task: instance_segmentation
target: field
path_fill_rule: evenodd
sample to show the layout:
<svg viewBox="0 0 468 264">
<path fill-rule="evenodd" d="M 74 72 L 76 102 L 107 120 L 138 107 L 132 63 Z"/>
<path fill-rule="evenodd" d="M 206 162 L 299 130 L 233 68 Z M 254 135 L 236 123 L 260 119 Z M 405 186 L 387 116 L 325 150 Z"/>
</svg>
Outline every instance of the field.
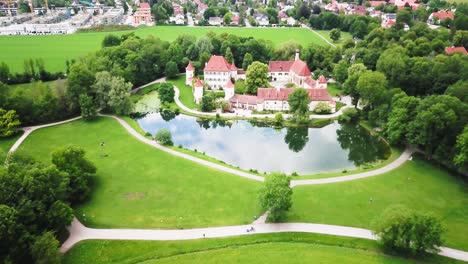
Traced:
<svg viewBox="0 0 468 264">
<path fill-rule="evenodd" d="M 8 93 L 13 94 L 21 94 L 24 98 L 36 99 L 42 96 L 49 90 L 55 95 L 59 93 L 64 93 L 66 89 L 66 80 L 58 80 L 47 82 L 43 82 L 39 81 L 37 82 L 14 85 L 8 86 Z"/>
<path fill-rule="evenodd" d="M 69 251 L 64 258 L 64 264 L 85 263 L 209 263 L 341 263 L 345 264 L 356 263 L 364 264 L 369 263 L 404 264 L 429 263 L 462 263 L 447 258 L 432 256 L 421 261 L 417 261 L 385 255 L 378 251 L 377 242 L 366 240 L 315 234 L 287 233 L 281 233 L 227 238 L 184 241 L 109 241 L 95 240 L 81 242 Z"/>
<path fill-rule="evenodd" d="M 3 152 L 3 154 L 6 154 L 16 141 L 22 134 L 23 133 L 20 133 L 16 135 L 11 137 L 5 138 L 0 138 L 0 156 Z"/>
<path fill-rule="evenodd" d="M 65 35 L 29 36 L 0 36 L 0 46 L 3 50 L 0 54 L 0 60 L 8 64 L 12 72 L 23 72 L 23 60 L 31 58 L 44 58 L 46 69 L 50 71 L 65 71 L 65 61 L 82 56 L 99 49 L 103 38 L 109 34 L 116 34 L 118 35 L 133 32 L 131 31 L 122 31 L 118 32 L 112 32 L 84 33 Z M 179 35 L 188 34 L 200 37 L 211 31 L 218 34 L 225 33 L 235 34 L 244 37 L 253 37 L 271 41 L 275 45 L 288 41 L 292 39 L 304 45 L 312 44 L 323 45 L 328 45 L 327 43 L 310 30 L 299 28 L 233 28 L 211 27 L 188 27 L 159 26 L 155 27 L 146 27 L 140 28 L 134 31 L 138 36 L 143 37 L 150 35 L 169 41 L 175 40 Z"/>
<path fill-rule="evenodd" d="M 352 37 L 350 33 L 341 31 L 341 38 L 336 42 L 332 42 L 334 41 L 330 38 L 329 33 L 331 31 L 325 30 L 316 30 L 320 35 L 324 37 L 329 41 L 335 45 L 340 46 L 344 43 L 344 41 L 348 39 L 352 39 Z"/>
<path fill-rule="evenodd" d="M 32 133 L 19 149 L 44 162 L 49 162 L 51 151 L 57 147 L 71 144 L 82 146 L 86 151 L 88 156 L 97 166 L 98 172 L 90 201 L 77 208 L 75 214 L 85 225 L 94 227 L 161 228 L 183 228 L 248 224 L 261 213 L 256 201 L 256 196 L 260 183 L 255 182 L 205 167 L 186 160 L 175 157 L 138 141 L 126 132 L 115 120 L 108 118 L 100 118 L 94 122 L 77 121 L 63 125 L 39 130 Z M 100 148 L 100 142 L 105 142 L 105 146 Z"/>
<path fill-rule="evenodd" d="M 468 233 L 459 231 L 468 229 L 468 203 L 467 188 L 465 184 L 441 169 L 415 156 L 412 161 L 409 161 L 401 167 L 383 175 L 361 180 L 334 184 L 296 187 L 293 192 L 293 204 L 288 217 L 289 222 L 302 222 L 321 223 L 370 228 L 373 222 L 389 205 L 402 204 L 409 208 L 426 212 L 431 212 L 441 219 L 447 230 L 444 245 L 468 251 Z M 369 202 L 372 196 L 374 202 Z"/>
</svg>

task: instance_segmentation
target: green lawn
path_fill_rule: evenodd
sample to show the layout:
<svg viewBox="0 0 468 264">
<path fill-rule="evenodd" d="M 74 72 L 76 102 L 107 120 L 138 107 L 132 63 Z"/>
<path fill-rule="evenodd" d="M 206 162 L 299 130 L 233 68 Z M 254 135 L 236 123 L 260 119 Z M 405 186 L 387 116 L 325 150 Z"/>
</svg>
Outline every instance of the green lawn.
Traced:
<svg viewBox="0 0 468 264">
<path fill-rule="evenodd" d="M 388 264 L 399 263 L 463 263 L 438 256 L 432 256 L 420 261 L 408 260 L 392 256 L 382 255 L 376 242 L 367 240 L 316 234 L 292 233 L 279 233 L 226 238 L 179 241 L 115 241 L 93 240 L 81 242 L 71 249 L 64 257 L 64 264 L 85 263 L 184 263 L 188 262 L 193 263 L 345 263 L 384 263 Z"/>
<path fill-rule="evenodd" d="M 347 32 L 341 31 L 341 38 L 336 42 L 332 42 L 334 41 L 330 38 L 329 33 L 331 31 L 325 30 L 316 30 L 320 35 L 324 37 L 329 41 L 335 45 L 337 46 L 341 46 L 344 42 L 344 41 L 348 39 L 352 39 L 352 38 L 351 34 Z"/>
<path fill-rule="evenodd" d="M 5 138 L 0 138 L 0 154 L 3 152 L 5 155 L 14 144 L 17 140 L 23 133 L 21 132 L 22 133 L 18 133 L 18 134 L 11 137 Z"/>
<path fill-rule="evenodd" d="M 8 64 L 12 72 L 23 72 L 23 60 L 31 58 L 44 58 L 46 69 L 50 71 L 65 71 L 65 61 L 82 56 L 94 51 L 100 50 L 102 39 L 110 33 L 119 35 L 133 31 L 121 31 L 119 32 L 112 32 L 84 33 L 65 35 L 25 36 L 0 36 L 0 46 L 3 50 L 0 54 L 0 60 Z M 145 27 L 135 30 L 136 34 L 141 37 L 145 37 L 149 35 L 153 35 L 164 40 L 171 41 L 175 40 L 179 35 L 188 34 L 200 37 L 211 31 L 218 34 L 225 33 L 235 34 L 244 37 L 254 37 L 258 39 L 270 40 L 276 45 L 293 39 L 304 45 L 315 44 L 324 46 L 328 44 L 311 31 L 306 29 L 298 28 L 232 28 L 207 27 L 185 27 L 163 26 L 157 26 L 155 27 Z"/>
<path fill-rule="evenodd" d="M 443 170 L 415 156 L 413 161 L 409 161 L 401 167 L 383 175 L 355 181 L 323 185 L 296 187 L 293 192 L 293 205 L 289 213 L 288 222 L 307 222 L 331 224 L 370 228 L 372 223 L 389 205 L 402 204 L 412 209 L 433 213 L 442 220 L 447 231 L 444 245 L 468 251 L 468 233 L 461 230 L 468 230 L 468 198 L 466 185 Z M 372 196 L 373 202 L 369 201 Z"/>
<path fill-rule="evenodd" d="M 90 201 L 76 208 L 76 215 L 85 225 L 94 227 L 163 228 L 183 228 L 230 225 L 250 223 L 261 212 L 256 201 L 256 196 L 260 183 L 211 169 L 186 160 L 175 157 L 138 141 L 127 133 L 116 121 L 110 118 L 100 118 L 94 122 L 77 121 L 59 126 L 42 129 L 32 133 L 19 149 L 42 161 L 49 162 L 50 152 L 56 147 L 72 144 L 85 148 L 88 158 L 97 164 L 98 174 Z M 106 147 L 100 147 L 100 142 L 105 142 Z M 105 153 L 109 157 L 102 157 Z"/>
<path fill-rule="evenodd" d="M 327 90 L 331 96 L 335 97 L 339 94 L 343 94 L 343 92 L 341 88 L 335 83 L 329 83 L 327 86 Z"/>
<path fill-rule="evenodd" d="M 183 75 L 178 76 L 174 79 L 170 79 L 167 81 L 171 83 L 174 85 L 179 88 L 180 94 L 179 98 L 182 103 L 183 104 L 187 107 L 191 109 L 194 109 L 199 110 L 199 105 L 197 105 L 194 101 L 194 99 L 192 89 L 190 86 L 185 85 L 185 74 Z"/>
</svg>

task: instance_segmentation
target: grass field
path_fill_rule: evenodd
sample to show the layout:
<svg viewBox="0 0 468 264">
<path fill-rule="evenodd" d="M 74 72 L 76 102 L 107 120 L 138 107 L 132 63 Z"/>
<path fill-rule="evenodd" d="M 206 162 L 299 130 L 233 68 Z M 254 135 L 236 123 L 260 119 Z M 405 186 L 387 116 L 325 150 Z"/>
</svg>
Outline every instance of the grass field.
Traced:
<svg viewBox="0 0 468 264">
<path fill-rule="evenodd" d="M 327 90 L 331 96 L 335 97 L 336 96 L 339 94 L 343 94 L 342 88 L 341 90 L 336 83 L 329 83 L 327 86 Z"/>
<path fill-rule="evenodd" d="M 65 35 L 25 36 L 0 36 L 0 46 L 3 50 L 0 54 L 0 60 L 8 64 L 12 72 L 23 72 L 23 60 L 31 58 L 44 58 L 46 69 L 50 71 L 65 71 L 65 61 L 82 56 L 99 49 L 103 38 L 110 33 L 107 32 L 100 32 L 98 33 L 84 33 Z M 169 41 L 175 40 L 179 35 L 188 34 L 200 37 L 211 31 L 218 34 L 225 33 L 234 34 L 245 37 L 253 37 L 271 41 L 275 45 L 291 40 L 295 40 L 303 45 L 314 44 L 326 46 L 327 43 L 310 30 L 299 28 L 232 28 L 210 27 L 185 27 L 163 26 L 158 26 L 154 27 L 146 27 L 140 28 L 134 31 L 138 36 L 143 37 L 150 35 Z M 122 31 L 120 32 L 110 32 L 117 35 L 131 32 L 133 31 Z"/>
<path fill-rule="evenodd" d="M 76 216 L 87 226 L 98 227 L 159 228 L 182 228 L 244 224 L 249 223 L 261 213 L 256 201 L 256 196 L 260 183 L 255 182 L 205 167 L 186 160 L 175 157 L 138 141 L 126 132 L 116 121 L 109 118 L 100 118 L 94 122 L 77 121 L 63 125 L 39 130 L 32 133 L 19 149 L 44 162 L 49 162 L 50 152 L 57 147 L 72 144 L 85 148 L 88 158 L 97 164 L 98 172 L 90 201 L 75 209 Z M 100 147 L 100 142 L 105 142 L 106 147 Z M 109 157 L 102 157 L 105 153 Z"/>
<path fill-rule="evenodd" d="M 199 110 L 199 105 L 197 105 L 194 101 L 193 93 L 192 92 L 192 88 L 189 86 L 185 85 L 185 74 L 183 75 L 178 76 L 174 79 L 172 79 L 166 80 L 179 88 L 180 94 L 179 98 L 182 103 L 186 106 L 191 109 Z"/>
<path fill-rule="evenodd" d="M 330 38 L 329 33 L 331 31 L 325 30 L 314 30 L 317 32 L 322 36 L 326 38 L 326 39 L 332 43 L 337 46 L 341 46 L 344 42 L 344 41 L 348 39 L 352 39 L 352 37 L 350 33 L 341 31 L 341 38 L 336 42 L 335 42 Z"/>
<path fill-rule="evenodd" d="M 6 154 L 16 141 L 22 134 L 22 132 L 14 136 L 6 138 L 0 138 L 0 155 L 3 151 L 4 154 Z"/>
<path fill-rule="evenodd" d="M 361 180 L 327 185 L 303 186 L 295 188 L 293 193 L 293 205 L 289 213 L 288 222 L 307 222 L 331 224 L 370 228 L 373 221 L 390 205 L 403 204 L 409 208 L 426 212 L 431 212 L 441 219 L 446 229 L 446 240 L 444 245 L 468 251 L 468 232 L 459 232 L 468 229 L 468 203 L 467 186 L 443 170 L 415 156 L 412 161 L 408 162 L 401 167 L 383 175 Z M 369 202 L 372 196 L 373 202 Z"/>
<path fill-rule="evenodd" d="M 192 263 L 344 263 L 384 263 L 388 264 L 401 263 L 463 263 L 438 256 L 432 256 L 420 261 L 408 260 L 382 254 L 376 242 L 368 240 L 315 234 L 291 233 L 279 233 L 226 238 L 183 241 L 107 241 L 99 240 L 85 241 L 78 244 L 67 253 L 64 258 L 64 264 L 87 263 L 184 263 L 188 261 Z"/>
</svg>

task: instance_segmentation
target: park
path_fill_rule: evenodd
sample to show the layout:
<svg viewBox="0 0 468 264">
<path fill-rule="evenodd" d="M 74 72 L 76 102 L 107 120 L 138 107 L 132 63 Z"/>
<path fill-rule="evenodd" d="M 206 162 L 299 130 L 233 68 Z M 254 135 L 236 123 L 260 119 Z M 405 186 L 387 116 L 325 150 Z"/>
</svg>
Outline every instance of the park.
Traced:
<svg viewBox="0 0 468 264">
<path fill-rule="evenodd" d="M 349 64 L 340 48 L 328 50 L 330 41 L 326 31 L 315 32 L 304 28 L 267 28 L 255 31 L 247 28 L 142 27 L 133 31 L 138 38 L 126 35 L 127 31 L 111 32 L 120 42 L 114 46 L 100 46 L 107 33 L 81 33 L 63 36 L 34 36 L 0 37 L 0 45 L 8 50 L 0 55 L 0 60 L 8 64 L 12 73 L 22 72 L 22 61 L 41 54 L 49 71 L 66 71 L 65 61 L 82 57 L 70 67 L 67 79 L 0 86 L 5 90 L 0 97 L 15 113 L 0 112 L 5 120 L 20 119 L 21 123 L 0 131 L 9 136 L 0 138 L 0 155 L 6 162 L 0 178 L 15 173 L 29 179 L 17 166 L 35 164 L 46 172 L 63 176 L 72 182 L 74 174 L 61 169 L 57 153 L 67 150 L 81 153 L 81 164 L 89 162 L 89 193 L 80 201 L 64 200 L 70 210 L 66 231 L 55 234 L 60 244 L 60 260 L 64 263 L 266 263 L 300 263 L 324 260 L 328 263 L 462 263 L 468 259 L 468 196 L 463 171 L 450 160 L 440 160 L 441 153 L 455 154 L 466 130 L 466 103 L 450 95 L 412 93 L 414 86 L 404 82 L 413 77 L 409 74 L 402 81 L 382 70 L 397 66 L 384 64 L 400 57 L 403 47 L 384 50 L 370 67 L 365 59 Z M 178 55 L 189 53 L 189 45 L 179 45 L 177 41 L 192 41 L 194 47 L 201 38 L 224 45 L 211 45 L 222 57 L 232 52 L 232 63 L 242 64 L 246 53 L 253 53 L 255 64 L 272 60 L 291 61 L 294 56 L 317 73 L 308 75 L 313 83 L 325 74 L 328 85 L 325 89 L 336 105 L 336 111 L 321 113 L 307 107 L 309 100 L 306 93 L 305 110 L 289 109 L 285 111 L 240 111 L 217 105 L 207 111 L 194 97 L 194 83 L 187 85 L 185 67 L 192 60 Z M 432 230 L 442 238 L 423 250 L 406 252 L 388 251 L 377 226 L 385 214 L 397 205 L 412 213 L 410 218 L 438 222 Z M 289 205 L 274 219 L 277 207 L 265 205 L 265 190 L 276 176 L 281 182 L 281 198 L 288 198 Z M 124 53 L 141 63 L 150 58 L 157 66 L 145 72 L 133 67 L 119 56 Z M 303 46 L 300 60 L 297 49 L 281 50 L 291 38 Z M 460 55 L 448 56 L 440 54 L 436 59 L 441 64 L 453 59 L 465 66 Z M 210 57 L 205 54 L 194 56 L 196 65 L 205 65 Z M 202 89 L 209 94 L 226 94 L 226 89 L 215 91 L 205 85 Z M 254 49 L 243 36 L 258 40 Z M 419 135 L 432 125 L 437 132 Z M 157 135 L 162 130 L 169 132 L 165 141 Z M 60 43 L 60 48 L 51 49 L 51 43 Z M 451 86 L 437 79 L 439 87 Z M 176 71 L 167 71 L 172 62 Z M 345 75 L 338 71 L 345 64 Z M 204 81 L 201 71 L 195 74 Z M 196 37 L 179 38 L 183 34 Z M 255 96 L 244 91 L 243 96 Z M 342 39 L 351 39 L 346 33 Z"/>
</svg>

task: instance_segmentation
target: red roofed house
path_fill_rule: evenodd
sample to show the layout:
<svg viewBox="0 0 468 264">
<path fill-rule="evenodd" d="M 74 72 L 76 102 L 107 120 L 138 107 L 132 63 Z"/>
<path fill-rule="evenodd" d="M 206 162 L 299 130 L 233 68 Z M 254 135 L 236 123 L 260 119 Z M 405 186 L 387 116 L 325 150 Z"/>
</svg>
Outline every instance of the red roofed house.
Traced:
<svg viewBox="0 0 468 264">
<path fill-rule="evenodd" d="M 451 46 L 453 47 L 447 47 L 445 48 L 445 52 L 450 55 L 451 54 L 457 53 L 461 53 L 463 55 L 467 55 L 468 53 L 466 49 L 462 46 L 463 47 L 457 47 Z"/>
<path fill-rule="evenodd" d="M 454 13 L 451 11 L 440 11 L 438 12 L 434 12 L 429 16 L 428 20 L 433 24 L 439 24 L 441 20 L 442 21 L 446 19 L 454 20 Z"/>
<path fill-rule="evenodd" d="M 186 68 L 186 80 L 185 84 L 189 86 L 193 85 L 192 84 L 192 79 L 194 78 L 194 74 L 195 68 L 189 60 L 189 63 Z"/>
<path fill-rule="evenodd" d="M 134 24 L 138 25 L 141 24 L 151 24 L 152 20 L 151 12 L 151 8 L 149 4 L 147 3 L 140 3 L 139 7 L 133 16 L 133 20 Z"/>
<path fill-rule="evenodd" d="M 288 96 L 296 89 L 294 88 L 282 88 L 278 89 L 270 88 L 259 88 L 257 92 L 257 96 L 263 103 L 263 109 L 256 108 L 259 111 L 268 110 L 285 111 L 289 110 Z M 320 102 L 326 102 L 334 111 L 335 107 L 335 103 L 330 95 L 326 89 L 306 89 L 309 95 L 310 100 L 309 107 L 311 111 L 315 109 L 316 105 Z"/>
</svg>

